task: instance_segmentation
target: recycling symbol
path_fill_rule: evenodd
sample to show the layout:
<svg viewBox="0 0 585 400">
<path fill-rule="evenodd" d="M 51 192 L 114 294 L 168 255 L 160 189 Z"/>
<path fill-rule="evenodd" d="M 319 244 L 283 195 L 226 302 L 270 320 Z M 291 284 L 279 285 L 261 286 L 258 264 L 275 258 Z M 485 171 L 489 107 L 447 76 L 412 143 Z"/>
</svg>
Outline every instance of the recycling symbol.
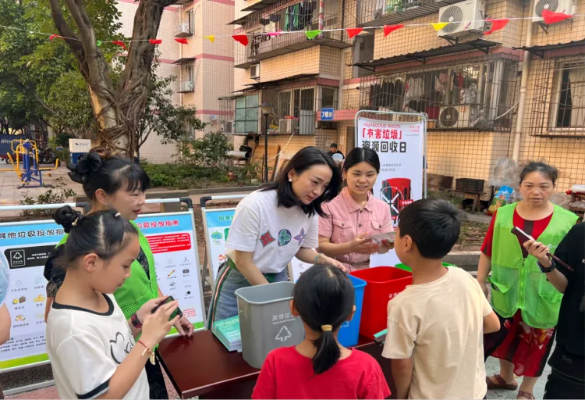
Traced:
<svg viewBox="0 0 585 400">
<path fill-rule="evenodd" d="M 279 246 L 284 246 L 288 244 L 292 239 L 292 235 L 290 231 L 286 229 L 283 229 L 279 231 L 278 236 L 278 242 Z"/>
<path fill-rule="evenodd" d="M 289 329 L 285 326 L 283 326 L 279 331 L 275 338 L 275 340 L 277 340 L 283 342 L 283 343 L 292 337 L 292 334 Z"/>
</svg>

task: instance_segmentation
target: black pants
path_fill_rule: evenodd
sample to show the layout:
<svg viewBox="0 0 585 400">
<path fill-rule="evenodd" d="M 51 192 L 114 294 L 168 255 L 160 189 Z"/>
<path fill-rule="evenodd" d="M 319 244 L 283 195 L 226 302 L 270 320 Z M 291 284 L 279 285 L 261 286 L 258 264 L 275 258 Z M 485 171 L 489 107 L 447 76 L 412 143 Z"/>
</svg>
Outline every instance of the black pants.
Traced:
<svg viewBox="0 0 585 400">
<path fill-rule="evenodd" d="M 150 389 L 150 399 L 168 399 L 169 397 L 166 387 L 164 377 L 160 363 L 158 360 L 158 353 L 157 355 L 157 361 L 155 365 L 151 364 L 149 359 L 146 363 L 145 368 Z"/>
<path fill-rule="evenodd" d="M 563 373 L 553 368 L 551 373 L 548 378 L 545 388 L 544 399 L 585 399 L 585 386 L 583 380 L 579 380 Z"/>
</svg>

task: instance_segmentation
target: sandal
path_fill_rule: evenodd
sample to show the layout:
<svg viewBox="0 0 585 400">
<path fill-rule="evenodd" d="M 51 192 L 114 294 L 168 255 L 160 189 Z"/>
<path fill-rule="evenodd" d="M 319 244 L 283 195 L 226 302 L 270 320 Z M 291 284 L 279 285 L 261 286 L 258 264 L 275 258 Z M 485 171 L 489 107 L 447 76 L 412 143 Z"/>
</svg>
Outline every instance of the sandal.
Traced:
<svg viewBox="0 0 585 400">
<path fill-rule="evenodd" d="M 523 391 L 519 391 L 518 394 L 517 399 L 523 399 L 534 400 L 535 398 L 533 395 L 533 394 Z"/>
<path fill-rule="evenodd" d="M 513 384 L 509 384 L 498 374 L 488 377 L 486 377 L 486 381 L 488 390 L 507 390 L 514 391 L 518 389 L 518 384 L 517 382 Z"/>
</svg>

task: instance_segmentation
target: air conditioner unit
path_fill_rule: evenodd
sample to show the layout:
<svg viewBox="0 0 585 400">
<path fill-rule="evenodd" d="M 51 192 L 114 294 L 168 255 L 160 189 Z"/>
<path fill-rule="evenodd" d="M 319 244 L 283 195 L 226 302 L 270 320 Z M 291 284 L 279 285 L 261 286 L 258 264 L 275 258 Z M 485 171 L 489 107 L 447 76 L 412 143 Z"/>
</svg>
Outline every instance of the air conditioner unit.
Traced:
<svg viewBox="0 0 585 400">
<path fill-rule="evenodd" d="M 471 33 L 479 33 L 483 31 L 486 5 L 484 0 L 467 0 L 462 2 L 439 8 L 439 22 L 448 22 L 450 23 L 436 34 L 440 37 L 456 37 L 465 35 Z"/>
<path fill-rule="evenodd" d="M 228 134 L 233 134 L 235 125 L 233 121 L 223 121 L 221 127 L 222 132 Z"/>
<path fill-rule="evenodd" d="M 250 78 L 253 79 L 260 79 L 260 64 L 255 64 L 250 67 Z"/>
<path fill-rule="evenodd" d="M 299 122 L 298 119 L 279 119 L 279 133 L 282 134 L 291 134 L 298 131 Z"/>
<path fill-rule="evenodd" d="M 182 23 L 178 25 L 178 28 L 176 32 L 175 37 L 187 37 L 192 35 L 192 30 L 189 23 Z"/>
<path fill-rule="evenodd" d="M 194 89 L 194 85 L 193 81 L 182 81 L 180 84 L 180 92 L 192 92 Z"/>
<path fill-rule="evenodd" d="M 534 5 L 533 12 L 533 22 L 539 22 L 539 23 L 543 21 L 542 13 L 544 10 L 548 10 L 552 12 L 563 13 L 569 15 L 574 15 L 576 11 L 576 0 L 536 0 Z"/>
<path fill-rule="evenodd" d="M 478 106 L 474 105 L 459 105 L 455 106 L 449 106 L 441 107 L 437 124 L 438 128 L 453 129 L 458 129 L 473 128 L 478 124 L 479 120 Z"/>
</svg>

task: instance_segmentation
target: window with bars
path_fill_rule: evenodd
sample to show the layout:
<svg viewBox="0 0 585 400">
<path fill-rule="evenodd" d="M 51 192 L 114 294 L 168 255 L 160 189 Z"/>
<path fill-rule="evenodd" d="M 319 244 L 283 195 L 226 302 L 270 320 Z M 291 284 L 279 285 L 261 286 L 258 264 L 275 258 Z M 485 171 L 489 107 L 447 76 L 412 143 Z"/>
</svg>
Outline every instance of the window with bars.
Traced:
<svg viewBox="0 0 585 400">
<path fill-rule="evenodd" d="M 585 61 L 577 62 L 562 63 L 556 71 L 555 91 L 552 98 L 552 115 L 550 119 L 552 123 L 551 129 L 573 128 L 581 130 L 585 129 Z"/>
<path fill-rule="evenodd" d="M 517 67 L 517 62 L 499 59 L 453 66 L 438 67 L 397 73 L 391 75 L 363 78 L 372 81 L 370 85 L 362 86 L 361 99 L 361 108 L 386 111 L 426 113 L 430 121 L 435 120 L 437 124 L 430 124 L 428 128 L 461 129 L 509 130 L 511 126 L 511 113 L 504 115 L 513 105 L 515 74 Z"/>
<path fill-rule="evenodd" d="M 258 133 L 258 124 L 259 102 L 259 96 L 257 95 L 251 95 L 239 97 L 236 99 L 235 114 L 235 133 Z"/>
</svg>

